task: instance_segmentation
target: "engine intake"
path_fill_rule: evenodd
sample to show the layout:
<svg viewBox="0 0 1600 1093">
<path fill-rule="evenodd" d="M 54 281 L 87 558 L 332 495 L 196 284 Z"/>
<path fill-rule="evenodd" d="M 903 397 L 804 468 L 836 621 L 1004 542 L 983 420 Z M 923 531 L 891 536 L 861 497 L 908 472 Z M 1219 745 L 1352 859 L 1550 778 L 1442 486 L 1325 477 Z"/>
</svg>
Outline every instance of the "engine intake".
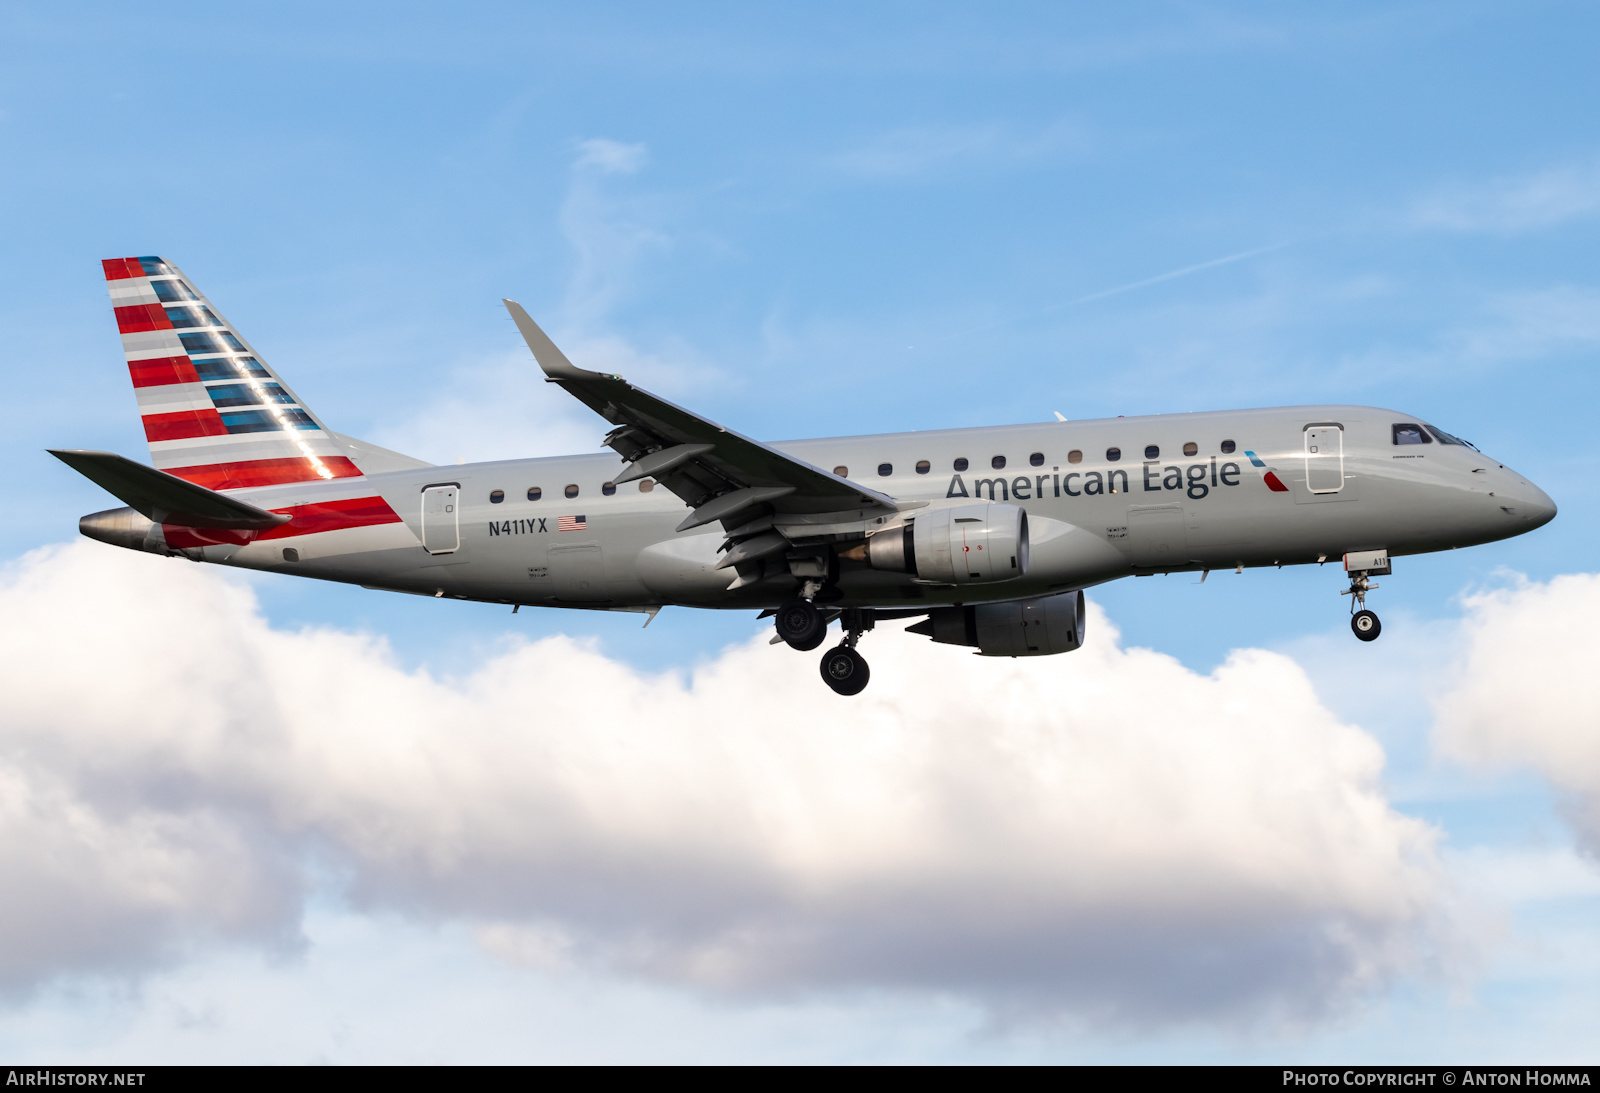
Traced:
<svg viewBox="0 0 1600 1093">
<path fill-rule="evenodd" d="M 934 609 L 926 620 L 907 628 L 909 632 L 924 635 L 939 643 L 977 647 L 982 656 L 1021 656 L 1052 655 L 1073 651 L 1081 646 L 1084 634 L 1085 604 L 1083 591 L 1076 591 L 1045 597 L 1001 603 Z"/>
<path fill-rule="evenodd" d="M 920 514 L 905 525 L 872 535 L 867 541 L 864 560 L 875 569 L 909 573 L 926 580 L 962 584 L 1008 580 L 1026 574 L 1028 562 L 1028 526 L 1026 512 L 1017 505 L 981 503 L 934 510 Z"/>
</svg>

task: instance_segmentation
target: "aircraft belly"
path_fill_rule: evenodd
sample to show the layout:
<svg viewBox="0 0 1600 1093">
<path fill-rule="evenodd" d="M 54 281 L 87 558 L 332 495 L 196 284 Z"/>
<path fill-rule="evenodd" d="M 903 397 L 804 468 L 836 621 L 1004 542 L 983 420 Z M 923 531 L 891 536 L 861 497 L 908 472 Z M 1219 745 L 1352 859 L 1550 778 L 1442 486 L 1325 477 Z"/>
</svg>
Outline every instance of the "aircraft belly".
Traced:
<svg viewBox="0 0 1600 1093">
<path fill-rule="evenodd" d="M 380 565 L 386 569 L 421 551 L 416 538 L 403 523 L 387 523 L 254 541 L 239 547 L 206 547 L 208 561 L 226 561 L 239 566 L 316 576 L 325 571 L 352 572 L 369 569 L 377 558 L 386 558 Z M 214 552 L 229 551 L 225 558 Z"/>
<path fill-rule="evenodd" d="M 1050 586 L 1097 583 L 1127 573 L 1129 564 L 1128 556 L 1100 534 L 1065 521 L 1029 514 L 1029 567 L 1025 580 Z"/>
<path fill-rule="evenodd" d="M 555 603 L 579 603 L 588 604 L 610 600 L 611 594 L 606 578 L 606 558 L 601 544 L 596 541 L 569 542 L 549 547 L 546 553 L 548 576 L 542 579 L 548 582 Z"/>
<path fill-rule="evenodd" d="M 720 558 L 718 549 L 726 537 L 720 532 L 680 536 L 651 544 L 637 553 L 634 563 L 636 577 L 650 593 L 670 602 L 720 606 L 729 600 L 728 587 L 737 575 L 732 571 L 714 569 Z"/>
</svg>

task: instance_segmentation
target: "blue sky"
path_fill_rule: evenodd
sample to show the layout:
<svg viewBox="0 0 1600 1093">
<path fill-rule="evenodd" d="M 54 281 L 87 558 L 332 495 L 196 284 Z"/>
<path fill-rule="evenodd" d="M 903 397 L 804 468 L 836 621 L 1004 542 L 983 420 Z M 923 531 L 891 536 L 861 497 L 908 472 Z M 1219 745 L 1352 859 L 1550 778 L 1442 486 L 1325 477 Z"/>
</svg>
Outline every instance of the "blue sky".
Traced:
<svg viewBox="0 0 1600 1093">
<path fill-rule="evenodd" d="M 1445 969 L 1399 968 L 1310 1018 L 1097 1024 L 1082 1010 L 999 1025 L 990 1001 L 948 985 L 845 984 L 735 997 L 602 961 L 528 968 L 475 941 L 482 912 L 361 902 L 334 875 L 309 881 L 294 944 L 230 935 L 45 971 L 13 986 L 0 1034 L 12 1057 L 398 1058 L 422 1026 L 461 1027 L 440 1058 L 995 1059 L 1572 1058 L 1596 1015 L 1598 873 L 1583 851 L 1583 792 L 1528 757 L 1463 746 L 1438 716 L 1477 640 L 1471 595 L 1595 571 L 1594 353 L 1600 344 L 1600 81 L 1594 67 L 1600 17 L 1577 3 L 1417 3 L 1314 11 L 1248 4 L 861 6 L 281 5 L 264 14 L 196 6 L 9 5 L 0 10 L 0 234 L 9 516 L 0 527 L 6 559 L 72 538 L 76 518 L 108 501 L 42 450 L 65 445 L 145 455 L 97 260 L 158 253 L 180 264 L 334 428 L 440 462 L 592 449 L 602 426 L 539 379 L 498 299 L 518 298 L 579 364 L 610 369 L 744 432 L 767 439 L 1299 403 L 1360 402 L 1400 408 L 1468 438 L 1544 487 L 1562 507 L 1556 522 L 1521 540 L 1401 562 L 1375 598 L 1385 636 L 1370 649 L 1349 638 L 1336 574 L 1307 569 L 1124 581 L 1093 593 L 1127 647 L 1153 648 L 1203 677 L 1240 649 L 1268 649 L 1298 662 L 1325 707 L 1381 744 L 1388 804 L 1438 831 L 1441 867 L 1474 926 Z M 521 640 L 571 634 L 633 672 L 692 671 L 758 632 L 751 617 L 668 610 L 645 632 L 636 618 L 520 612 L 260 578 L 247 582 L 270 626 L 377 635 L 405 670 L 462 680 Z M 518 1029 L 559 1012 L 563 1037 L 525 1039 Z M 467 1021 L 486 997 L 499 1018 Z"/>
</svg>

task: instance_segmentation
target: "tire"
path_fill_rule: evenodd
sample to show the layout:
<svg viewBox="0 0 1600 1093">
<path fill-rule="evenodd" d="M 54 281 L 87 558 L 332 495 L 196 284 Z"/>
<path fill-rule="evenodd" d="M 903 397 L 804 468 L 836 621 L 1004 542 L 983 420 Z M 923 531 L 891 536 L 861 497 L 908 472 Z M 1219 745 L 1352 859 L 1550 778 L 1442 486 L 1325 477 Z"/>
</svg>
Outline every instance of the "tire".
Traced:
<svg viewBox="0 0 1600 1093">
<path fill-rule="evenodd" d="M 1364 609 L 1356 613 L 1351 620 L 1351 627 L 1356 636 L 1361 640 L 1369 642 L 1375 640 L 1381 632 L 1381 624 L 1376 614 L 1369 610 Z"/>
<path fill-rule="evenodd" d="M 794 599 L 785 603 L 778 609 L 775 619 L 775 628 L 786 643 L 799 651 L 810 651 L 820 646 L 826 637 L 827 625 L 820 611 L 810 601 Z"/>
<path fill-rule="evenodd" d="M 870 677 L 870 669 L 864 657 L 852 648 L 841 645 L 831 650 L 823 657 L 820 667 L 822 678 L 837 694 L 849 696 L 859 694 L 868 684 Z"/>
</svg>

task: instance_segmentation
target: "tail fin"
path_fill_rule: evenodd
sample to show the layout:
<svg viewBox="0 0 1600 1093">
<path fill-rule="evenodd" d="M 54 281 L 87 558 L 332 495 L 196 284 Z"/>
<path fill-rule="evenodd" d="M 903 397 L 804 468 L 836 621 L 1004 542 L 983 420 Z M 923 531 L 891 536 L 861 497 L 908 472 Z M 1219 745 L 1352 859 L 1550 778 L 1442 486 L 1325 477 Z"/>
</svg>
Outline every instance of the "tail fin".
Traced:
<svg viewBox="0 0 1600 1093">
<path fill-rule="evenodd" d="M 360 476 L 361 472 L 322 423 L 178 269 L 159 257 L 105 259 L 103 265 L 154 465 L 162 471 L 215 491 Z"/>
</svg>

